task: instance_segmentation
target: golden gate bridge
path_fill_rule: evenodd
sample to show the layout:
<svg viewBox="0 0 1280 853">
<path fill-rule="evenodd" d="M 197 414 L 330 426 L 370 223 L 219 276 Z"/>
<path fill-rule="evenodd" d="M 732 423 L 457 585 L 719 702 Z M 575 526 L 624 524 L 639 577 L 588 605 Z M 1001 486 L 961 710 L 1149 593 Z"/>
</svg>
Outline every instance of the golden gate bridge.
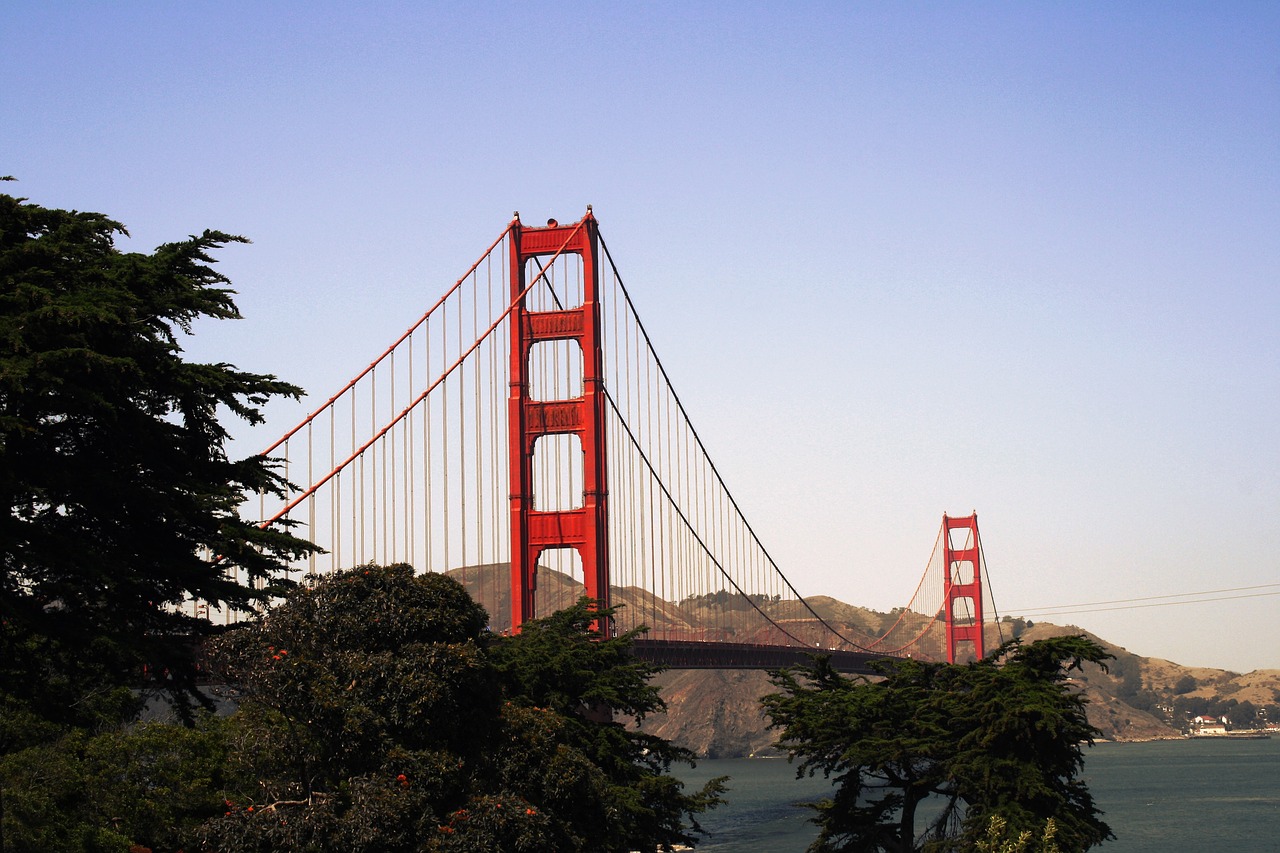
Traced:
<svg viewBox="0 0 1280 853">
<path fill-rule="evenodd" d="M 249 511 L 264 527 L 288 519 L 325 551 L 292 568 L 304 584 L 325 573 L 369 563 L 408 563 L 420 571 L 451 573 L 489 610 L 492 631 L 518 631 L 521 624 L 587 597 L 617 609 L 611 630 L 649 629 L 636 644 L 637 653 L 675 667 L 771 667 L 797 663 L 817 648 L 843 669 L 863 670 L 871 659 L 900 656 L 953 660 L 983 656 L 985 614 L 991 612 L 976 516 L 944 517 L 929 561 L 907 605 L 886 615 L 801 596 L 761 542 L 716 466 L 676 392 L 589 207 L 577 223 L 527 226 L 516 215 L 478 259 L 419 319 L 356 376 L 263 452 L 280 461 L 285 478 L 298 486 L 282 501 L 260 494 Z"/>
</svg>

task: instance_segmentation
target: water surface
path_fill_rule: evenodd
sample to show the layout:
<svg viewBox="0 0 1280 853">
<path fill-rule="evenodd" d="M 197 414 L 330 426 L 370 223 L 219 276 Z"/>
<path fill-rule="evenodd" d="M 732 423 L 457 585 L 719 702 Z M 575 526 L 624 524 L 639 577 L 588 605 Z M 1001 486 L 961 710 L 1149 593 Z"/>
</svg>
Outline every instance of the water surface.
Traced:
<svg viewBox="0 0 1280 853">
<path fill-rule="evenodd" d="M 1185 740 L 1130 744 L 1102 743 L 1086 751 L 1085 779 L 1117 839 L 1093 849 L 1110 853 L 1198 853 L 1202 851 L 1231 851 L 1235 853 L 1273 853 L 1280 850 L 1280 736 L 1267 740 Z M 701 823 L 711 833 L 696 849 L 741 853 L 802 853 L 818 832 L 807 820 L 811 812 L 793 804 L 822 797 L 830 788 L 822 776 L 795 780 L 795 768 L 784 759 L 723 759 L 699 761 L 697 769 L 682 768 L 678 775 L 694 786 L 716 775 L 731 775 L 728 805 L 707 815 Z"/>
</svg>

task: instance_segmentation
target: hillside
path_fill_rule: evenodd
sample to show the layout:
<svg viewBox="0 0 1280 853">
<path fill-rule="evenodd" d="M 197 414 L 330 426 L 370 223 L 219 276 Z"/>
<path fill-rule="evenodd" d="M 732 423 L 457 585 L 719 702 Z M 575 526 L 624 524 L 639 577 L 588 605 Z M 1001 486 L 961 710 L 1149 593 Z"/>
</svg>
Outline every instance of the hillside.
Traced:
<svg viewBox="0 0 1280 853">
<path fill-rule="evenodd" d="M 1141 740 L 1179 735 L 1193 716 L 1202 715 L 1227 718 L 1235 729 L 1262 727 L 1269 721 L 1280 721 L 1280 670 L 1258 670 L 1243 674 L 1212 668 L 1183 666 L 1166 660 L 1140 656 L 1073 626 L 1038 623 L 1023 634 L 1025 641 L 1065 634 L 1086 634 L 1116 656 L 1105 672 L 1092 664 L 1076 676 L 1090 701 L 1089 720 L 1112 740 Z"/>
<path fill-rule="evenodd" d="M 1116 656 L 1105 672 L 1092 664 L 1072 676 L 1089 701 L 1087 716 L 1107 740 L 1134 741 L 1179 737 L 1187 719 L 1200 713 L 1229 717 L 1237 728 L 1249 728 L 1280 717 L 1280 670 L 1260 670 L 1243 675 L 1213 668 L 1185 667 L 1163 659 L 1142 657 L 1074 627 L 1039 623 L 1021 632 L 1025 642 L 1065 634 L 1086 634 Z M 671 670 L 658 677 L 669 712 L 646 722 L 645 728 L 709 758 L 778 754 L 771 746 L 774 738 L 759 707 L 759 698 L 772 690 L 766 674 L 759 671 Z M 999 642 L 993 629 L 990 643 Z"/>
<path fill-rule="evenodd" d="M 988 650 L 1016 635 L 1026 642 L 1064 634 L 1086 634 L 1116 656 L 1105 669 L 1092 665 L 1072 676 L 1089 701 L 1087 713 L 1091 722 L 1110 740 L 1128 741 L 1178 737 L 1194 715 L 1226 717 L 1236 729 L 1260 727 L 1269 720 L 1280 722 L 1280 670 L 1260 670 L 1245 674 L 1204 667 L 1186 667 L 1170 661 L 1137 655 L 1078 628 L 1006 618 L 998 625 L 989 626 L 984 637 Z M 772 690 L 766 672 L 742 670 L 670 670 L 657 677 L 669 710 L 646 721 L 644 728 L 706 757 L 737 757 L 774 754 L 772 733 L 759 706 L 759 698 Z M 815 613 L 850 637 L 872 639 L 905 617 L 923 629 L 928 621 L 914 614 L 882 613 L 821 596 L 805 600 Z M 614 588 L 614 602 L 639 608 L 669 628 L 705 628 L 715 614 L 700 601 L 672 604 L 635 588 Z M 493 630 L 502 631 L 509 623 L 509 568 L 506 563 L 460 569 L 452 573 L 491 611 Z M 802 637 L 817 624 L 798 601 L 770 604 L 771 615 Z M 545 599 L 569 603 L 581 594 L 581 585 L 554 572 L 540 573 Z"/>
</svg>

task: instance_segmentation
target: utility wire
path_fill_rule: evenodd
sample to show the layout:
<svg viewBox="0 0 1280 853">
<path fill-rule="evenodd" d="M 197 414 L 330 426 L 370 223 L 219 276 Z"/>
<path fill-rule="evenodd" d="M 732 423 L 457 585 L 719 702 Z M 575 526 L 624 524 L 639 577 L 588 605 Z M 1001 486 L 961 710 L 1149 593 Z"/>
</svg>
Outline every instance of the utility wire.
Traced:
<svg viewBox="0 0 1280 853">
<path fill-rule="evenodd" d="M 1032 616 L 1043 618 L 1081 613 L 1147 608 L 1266 597 L 1280 595 L 1280 584 L 1263 584 L 1259 585 L 1187 593 L 1124 599 L 1034 608 L 1016 609 L 1009 612 L 1020 613 L 1023 617 Z M 1249 593 L 1240 595 L 1224 595 L 1237 592 Z M 1259 592 L 1255 590 L 1272 590 L 1267 592 Z"/>
</svg>

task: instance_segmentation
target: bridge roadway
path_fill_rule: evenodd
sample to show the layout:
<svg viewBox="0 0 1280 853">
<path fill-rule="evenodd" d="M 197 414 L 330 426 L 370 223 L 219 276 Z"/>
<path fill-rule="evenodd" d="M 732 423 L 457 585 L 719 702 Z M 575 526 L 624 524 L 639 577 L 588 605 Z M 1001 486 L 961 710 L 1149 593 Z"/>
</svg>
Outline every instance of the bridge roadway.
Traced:
<svg viewBox="0 0 1280 853">
<path fill-rule="evenodd" d="M 637 657 L 675 669 L 777 669 L 810 663 L 815 654 L 828 655 L 837 671 L 853 674 L 875 674 L 869 665 L 871 661 L 887 659 L 889 655 L 847 650 L 735 643 L 686 641 L 638 638 L 633 643 L 633 652 Z"/>
</svg>

